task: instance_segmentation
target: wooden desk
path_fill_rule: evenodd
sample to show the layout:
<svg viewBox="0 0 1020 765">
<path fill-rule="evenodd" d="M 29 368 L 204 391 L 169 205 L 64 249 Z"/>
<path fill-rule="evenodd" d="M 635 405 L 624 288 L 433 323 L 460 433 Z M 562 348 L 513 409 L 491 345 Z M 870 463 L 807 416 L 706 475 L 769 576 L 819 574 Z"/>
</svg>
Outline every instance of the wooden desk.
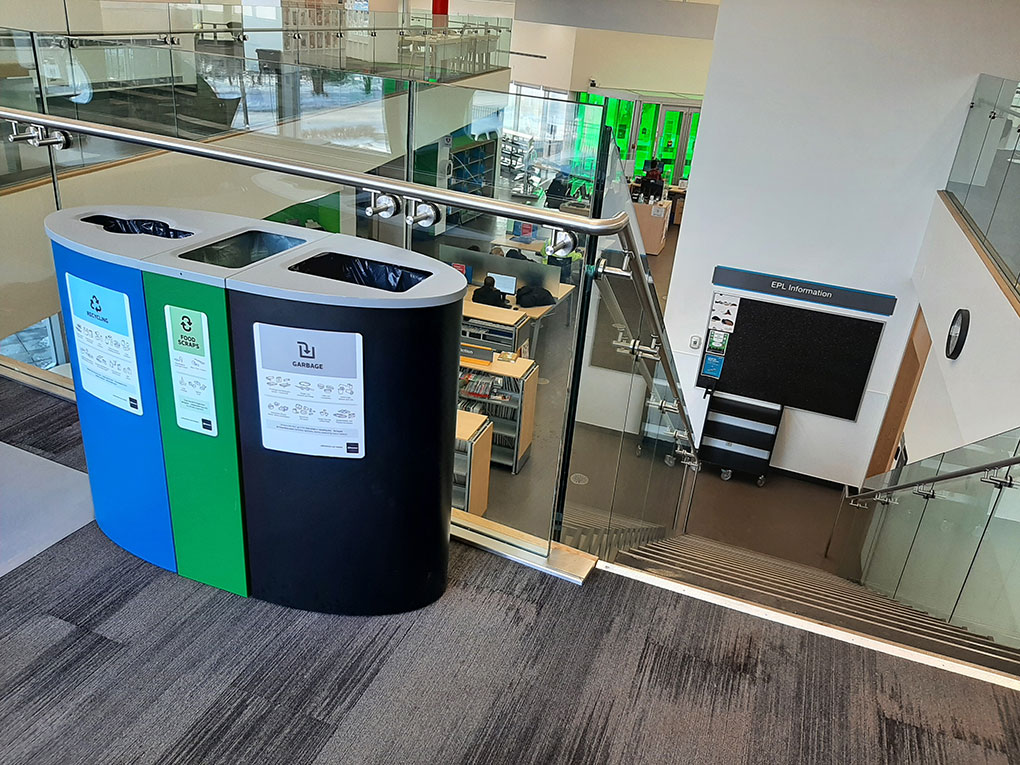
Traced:
<svg viewBox="0 0 1020 765">
<path fill-rule="evenodd" d="M 490 347 L 497 351 L 506 351 L 521 352 L 525 355 L 529 355 L 527 346 L 529 339 L 525 330 L 532 317 L 522 309 L 517 311 L 507 308 L 500 308 L 471 301 L 471 294 L 476 287 L 469 285 L 469 291 L 463 301 L 462 339 L 467 342 Z"/>
<path fill-rule="evenodd" d="M 457 451 L 455 456 L 454 507 L 474 515 L 484 515 L 487 509 L 490 467 L 494 427 L 492 422 L 486 415 L 482 414 L 458 410 L 456 426 Z M 464 483 L 458 483 L 459 473 L 457 465 L 461 458 L 464 462 L 463 467 Z M 463 491 L 463 498 L 457 496 Z"/>
<path fill-rule="evenodd" d="M 503 314 L 504 318 L 503 323 L 509 323 L 509 317 L 504 317 L 507 312 L 518 316 L 522 314 L 528 317 L 532 322 L 531 334 L 529 347 L 524 355 L 533 357 L 537 351 L 537 343 L 541 328 L 542 320 L 556 309 L 575 289 L 575 285 L 559 283 L 550 293 L 556 302 L 552 305 L 540 306 L 525 308 L 517 306 L 516 297 L 512 295 L 507 296 L 511 309 L 497 308 L 475 303 L 471 300 L 473 293 L 479 286 L 470 284 L 464 299 L 464 317 L 474 316 L 481 317 L 482 312 L 476 310 L 480 308 L 503 313 L 496 314 L 497 318 Z M 567 323 L 570 317 L 568 313 Z M 486 319 L 493 321 L 497 319 Z"/>
<path fill-rule="evenodd" d="M 506 295 L 511 307 L 510 309 L 492 307 L 472 302 L 471 298 L 478 285 L 469 285 L 467 294 L 464 299 L 465 305 L 465 315 L 469 315 L 467 307 L 469 303 L 474 307 L 487 308 L 496 311 L 511 311 L 524 314 L 533 320 L 538 321 L 557 308 L 560 303 L 569 296 L 571 292 L 575 289 L 575 285 L 559 283 L 555 290 L 549 290 L 556 303 L 552 305 L 524 308 L 517 306 L 515 295 Z"/>
<path fill-rule="evenodd" d="M 651 255 L 657 255 L 661 252 L 664 245 L 670 221 L 671 202 L 667 200 L 659 200 L 652 204 L 634 203 L 635 214 L 644 245 L 646 254 Z"/>
<path fill-rule="evenodd" d="M 518 250 L 544 254 L 546 246 L 549 243 L 545 240 L 536 239 L 529 243 L 513 241 L 507 238 L 497 239 L 492 241 L 491 246 L 497 246 L 501 248 L 504 253 L 509 249 L 514 248 Z"/>
</svg>

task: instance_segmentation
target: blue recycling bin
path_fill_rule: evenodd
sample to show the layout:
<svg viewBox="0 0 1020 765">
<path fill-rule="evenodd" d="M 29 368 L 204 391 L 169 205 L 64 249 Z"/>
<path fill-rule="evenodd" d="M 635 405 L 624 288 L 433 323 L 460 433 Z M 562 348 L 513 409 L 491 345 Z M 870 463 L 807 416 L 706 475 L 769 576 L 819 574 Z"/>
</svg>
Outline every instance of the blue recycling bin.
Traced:
<svg viewBox="0 0 1020 765">
<path fill-rule="evenodd" d="M 125 206 L 64 209 L 47 217 L 45 227 L 51 240 L 76 392 L 79 415 L 97 524 L 112 541 L 140 558 L 168 570 L 177 571 L 142 277 L 136 263 L 202 233 L 207 225 L 202 213 L 160 208 Z"/>
</svg>

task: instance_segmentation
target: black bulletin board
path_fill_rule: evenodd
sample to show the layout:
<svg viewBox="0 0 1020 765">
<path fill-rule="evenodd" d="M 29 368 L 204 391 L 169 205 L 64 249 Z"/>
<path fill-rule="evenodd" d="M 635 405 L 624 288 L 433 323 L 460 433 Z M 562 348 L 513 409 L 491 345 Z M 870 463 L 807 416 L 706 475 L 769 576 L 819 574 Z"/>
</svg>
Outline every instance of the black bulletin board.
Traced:
<svg viewBox="0 0 1020 765">
<path fill-rule="evenodd" d="M 736 321 L 727 343 L 721 375 L 718 379 L 699 374 L 698 386 L 855 421 L 863 397 L 883 326 L 881 322 L 750 299 L 741 297 Z"/>
</svg>

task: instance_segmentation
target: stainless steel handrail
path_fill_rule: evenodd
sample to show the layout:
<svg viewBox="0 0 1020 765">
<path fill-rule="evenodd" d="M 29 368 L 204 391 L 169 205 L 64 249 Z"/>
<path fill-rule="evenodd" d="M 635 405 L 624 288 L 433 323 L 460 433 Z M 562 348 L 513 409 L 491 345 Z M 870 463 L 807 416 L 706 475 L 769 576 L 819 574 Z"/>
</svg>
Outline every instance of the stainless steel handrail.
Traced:
<svg viewBox="0 0 1020 765">
<path fill-rule="evenodd" d="M 932 486 L 939 483 L 1020 464 L 1020 455 L 990 462 L 974 467 L 964 468 L 935 476 L 897 484 L 893 486 L 870 490 L 855 494 L 846 494 L 847 499 L 857 501 L 872 499 L 881 495 L 886 495 L 921 486 Z"/>
<path fill-rule="evenodd" d="M 168 28 L 164 30 L 89 31 L 83 32 L 14 30 L 48 37 L 85 38 L 158 37 L 169 34 L 178 35 L 227 35 L 261 33 L 328 32 L 371 32 L 404 31 L 416 34 L 438 30 L 444 35 L 451 32 L 476 31 L 502 31 L 503 28 L 485 25 L 429 28 L 357 26 L 343 26 L 323 24 L 311 26 L 275 27 L 254 27 L 246 28 L 242 26 L 198 29 L 190 28 Z"/>
<path fill-rule="evenodd" d="M 677 402 L 677 412 L 690 439 L 693 433 L 683 400 L 682 388 L 674 370 L 665 328 L 640 261 L 640 257 L 628 214 L 622 211 L 611 218 L 587 218 L 548 208 L 538 208 L 488 197 L 479 196 L 346 170 L 323 168 L 299 161 L 270 158 L 213 144 L 165 136 L 59 116 L 36 113 L 0 106 L 0 119 L 26 125 L 120 141 L 137 145 L 333 183 L 356 186 L 379 192 L 386 192 L 417 200 L 507 217 L 556 229 L 596 236 L 618 235 L 622 246 L 629 254 L 627 272 L 635 286 L 643 311 L 653 320 L 653 333 L 658 339 L 658 356 L 672 394 Z"/>
<path fill-rule="evenodd" d="M 0 119 L 62 131 L 87 135 L 266 170 L 280 172 L 326 182 L 363 187 L 372 190 L 396 194 L 418 200 L 514 218 L 522 221 L 595 236 L 603 236 L 626 232 L 629 219 L 624 211 L 609 219 L 586 218 L 547 208 L 538 208 L 516 203 L 351 171 L 321 167 L 300 161 L 276 159 L 224 147 L 218 144 L 204 143 L 53 115 L 41 114 L 0 106 Z"/>
</svg>

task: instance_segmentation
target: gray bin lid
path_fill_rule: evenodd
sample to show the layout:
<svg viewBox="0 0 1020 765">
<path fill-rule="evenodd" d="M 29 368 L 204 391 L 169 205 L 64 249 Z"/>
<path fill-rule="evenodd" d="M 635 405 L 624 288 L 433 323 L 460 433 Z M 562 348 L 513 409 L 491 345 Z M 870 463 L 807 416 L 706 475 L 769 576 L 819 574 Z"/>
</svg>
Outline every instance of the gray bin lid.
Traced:
<svg viewBox="0 0 1020 765">
<path fill-rule="evenodd" d="M 56 242 L 100 260 L 222 287 L 227 276 L 241 270 L 183 258 L 182 255 L 247 232 L 257 232 L 299 239 L 292 247 L 318 240 L 328 234 L 319 231 L 227 214 L 154 206 L 110 205 L 91 205 L 60 210 L 46 217 L 44 224 L 49 237 Z M 119 233 L 105 230 L 102 225 L 84 221 L 94 216 L 105 216 L 130 221 L 159 221 L 176 230 L 189 232 L 189 236 L 173 238 L 145 233 Z"/>
<path fill-rule="evenodd" d="M 434 307 L 462 300 L 467 290 L 467 283 L 462 273 L 439 260 L 392 245 L 342 234 L 332 234 L 316 242 L 289 251 L 285 254 L 259 263 L 234 276 L 228 277 L 226 284 L 228 289 L 282 299 L 337 306 L 371 308 L 402 309 Z M 329 276 L 299 271 L 294 268 L 305 268 L 319 256 L 327 256 L 319 264 L 330 260 L 369 261 L 373 267 L 393 267 L 407 272 L 415 283 L 395 291 L 344 280 L 341 276 Z"/>
</svg>

